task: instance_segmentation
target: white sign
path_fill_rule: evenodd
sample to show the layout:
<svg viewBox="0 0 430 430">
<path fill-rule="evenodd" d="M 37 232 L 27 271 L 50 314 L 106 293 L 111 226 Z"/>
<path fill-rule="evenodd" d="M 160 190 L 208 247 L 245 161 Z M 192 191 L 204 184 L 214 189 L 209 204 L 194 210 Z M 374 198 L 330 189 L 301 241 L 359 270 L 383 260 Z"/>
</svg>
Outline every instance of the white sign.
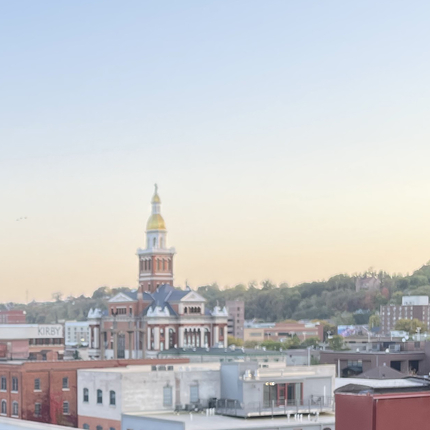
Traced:
<svg viewBox="0 0 430 430">
<path fill-rule="evenodd" d="M 63 338 L 63 326 L 61 325 L 39 325 L 37 329 L 37 338 Z"/>
</svg>

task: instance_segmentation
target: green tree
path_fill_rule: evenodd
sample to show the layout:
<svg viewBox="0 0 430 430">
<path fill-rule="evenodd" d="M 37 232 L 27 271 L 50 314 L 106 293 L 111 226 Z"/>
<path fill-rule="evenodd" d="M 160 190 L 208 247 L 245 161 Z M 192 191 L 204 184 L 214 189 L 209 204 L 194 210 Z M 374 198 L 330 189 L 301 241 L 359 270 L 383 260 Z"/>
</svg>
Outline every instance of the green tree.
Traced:
<svg viewBox="0 0 430 430">
<path fill-rule="evenodd" d="M 375 327 L 380 327 L 381 325 L 381 320 L 379 316 L 380 315 L 374 314 L 369 317 L 369 328 L 371 329 Z"/>
<path fill-rule="evenodd" d="M 328 340 L 329 346 L 329 348 L 336 351 L 345 349 L 344 348 L 344 340 L 342 336 L 338 335 L 334 335 L 331 339 Z"/>
<path fill-rule="evenodd" d="M 427 325 L 423 322 L 416 319 L 411 320 L 407 319 L 400 319 L 396 322 L 395 329 L 401 331 L 405 331 L 412 335 L 417 333 L 418 332 L 417 328 L 422 333 L 426 332 L 427 330 Z"/>
<path fill-rule="evenodd" d="M 244 345 L 244 341 L 242 339 L 236 338 L 232 336 L 228 336 L 227 341 L 229 346 L 232 345 L 234 345 L 240 347 Z"/>
</svg>

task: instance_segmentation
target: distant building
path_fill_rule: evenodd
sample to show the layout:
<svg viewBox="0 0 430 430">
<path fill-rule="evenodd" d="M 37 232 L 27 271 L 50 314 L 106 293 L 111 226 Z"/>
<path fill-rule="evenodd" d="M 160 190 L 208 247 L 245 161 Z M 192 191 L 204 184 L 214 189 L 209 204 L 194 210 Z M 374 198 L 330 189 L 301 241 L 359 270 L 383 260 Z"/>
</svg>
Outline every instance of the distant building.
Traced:
<svg viewBox="0 0 430 430">
<path fill-rule="evenodd" d="M 233 301 L 226 301 L 225 307 L 226 307 L 228 314 L 228 335 L 232 336 L 239 339 L 244 339 L 244 332 L 245 310 L 245 306 L 244 301 L 235 300 Z"/>
<path fill-rule="evenodd" d="M 385 305 L 380 307 L 381 331 L 385 334 L 389 334 L 389 332 L 395 330 L 396 323 L 400 319 L 417 319 L 426 324 L 428 329 L 430 325 L 430 313 L 429 296 L 402 296 L 402 305 Z"/>
<path fill-rule="evenodd" d="M 161 213 L 161 201 L 156 187 L 151 201 L 152 211 L 146 226 L 146 248 L 137 250 L 139 282 L 139 290 L 129 293 L 120 293 L 109 300 L 107 315 L 92 311 L 88 318 L 90 328 L 89 357 L 105 359 L 155 357 L 159 352 L 170 348 L 199 347 L 227 347 L 227 309 L 217 306 L 213 309 L 208 309 L 205 298 L 188 288 L 183 290 L 173 287 L 173 258 L 176 250 L 167 246 L 167 232 L 165 223 Z"/>
<path fill-rule="evenodd" d="M 25 324 L 26 322 L 26 315 L 25 311 L 21 310 L 0 310 L 0 324 Z"/>
<path fill-rule="evenodd" d="M 372 291 L 379 290 L 381 286 L 381 281 L 377 278 L 372 276 L 368 277 L 369 276 L 366 276 L 362 277 L 358 277 L 356 280 L 355 284 L 356 288 L 356 292 L 363 290 L 368 290 Z"/>
<path fill-rule="evenodd" d="M 337 377 L 348 377 L 358 375 L 380 366 L 386 366 L 396 370 L 402 373 L 406 376 L 411 373 L 415 373 L 419 375 L 425 375 L 429 373 L 430 357 L 430 348 L 425 350 L 418 341 L 418 346 L 416 350 L 401 351 L 400 349 L 392 348 L 387 348 L 388 352 L 384 350 L 380 351 L 327 351 L 320 351 L 320 364 L 335 364 L 337 368 Z M 409 342 L 413 345 L 415 342 Z"/>
<path fill-rule="evenodd" d="M 295 336 L 297 336 L 302 342 L 311 337 L 315 337 L 322 341 L 323 341 L 323 326 L 318 323 L 275 323 L 268 326 L 264 324 L 263 325 L 257 324 L 251 327 L 248 323 L 244 331 L 244 337 L 245 341 L 252 340 L 259 342 L 266 340 L 271 340 L 285 342 Z"/>
<path fill-rule="evenodd" d="M 90 339 L 90 325 L 89 321 L 65 321 L 65 346 L 76 346 L 80 345 L 84 346 L 88 346 Z"/>
<path fill-rule="evenodd" d="M 0 358 L 24 360 L 55 360 L 60 359 L 64 353 L 64 338 L 63 325 L 59 324 L 6 324 L 0 326 Z"/>
<path fill-rule="evenodd" d="M 386 430 L 425 429 L 429 428 L 430 410 L 430 388 L 429 381 L 417 378 L 405 378 L 407 379 L 375 380 L 358 381 L 335 390 L 336 414 L 336 430 Z"/>
</svg>

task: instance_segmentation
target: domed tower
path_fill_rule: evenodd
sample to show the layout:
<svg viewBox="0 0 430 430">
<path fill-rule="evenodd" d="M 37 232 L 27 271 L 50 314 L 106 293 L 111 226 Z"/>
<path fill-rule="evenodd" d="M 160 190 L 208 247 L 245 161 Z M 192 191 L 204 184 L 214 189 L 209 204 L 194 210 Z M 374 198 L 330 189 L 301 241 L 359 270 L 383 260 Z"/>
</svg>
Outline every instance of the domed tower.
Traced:
<svg viewBox="0 0 430 430">
<path fill-rule="evenodd" d="M 139 260 L 139 278 L 140 292 L 154 292 L 159 285 L 166 284 L 173 285 L 173 257 L 175 253 L 175 248 L 167 248 L 167 232 L 164 220 L 160 212 L 161 200 L 158 194 L 158 188 L 155 184 L 155 190 L 151 201 L 152 209 L 152 213 L 148 220 L 146 228 L 146 249 L 138 249 L 137 253 Z"/>
</svg>

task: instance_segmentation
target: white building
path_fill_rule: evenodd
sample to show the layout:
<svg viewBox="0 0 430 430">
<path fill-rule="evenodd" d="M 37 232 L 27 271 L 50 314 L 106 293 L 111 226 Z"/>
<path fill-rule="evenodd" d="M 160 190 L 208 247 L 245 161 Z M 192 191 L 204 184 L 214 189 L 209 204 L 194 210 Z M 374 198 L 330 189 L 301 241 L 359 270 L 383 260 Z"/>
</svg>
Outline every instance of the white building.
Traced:
<svg viewBox="0 0 430 430">
<path fill-rule="evenodd" d="M 65 321 L 65 346 L 76 346 L 80 345 L 84 346 L 88 346 L 90 338 L 90 323 L 87 321 Z"/>
<path fill-rule="evenodd" d="M 210 398 L 220 398 L 220 363 L 203 363 L 201 364 L 194 364 L 139 366 L 130 366 L 123 368 L 113 368 L 78 370 L 78 381 L 77 385 L 78 395 L 78 427 L 95 429 L 99 426 L 104 429 L 114 428 L 117 430 L 121 429 L 121 417 L 123 413 L 136 411 L 157 412 L 163 411 L 172 412 L 176 405 L 196 404 L 201 403 L 205 405 Z"/>
</svg>

